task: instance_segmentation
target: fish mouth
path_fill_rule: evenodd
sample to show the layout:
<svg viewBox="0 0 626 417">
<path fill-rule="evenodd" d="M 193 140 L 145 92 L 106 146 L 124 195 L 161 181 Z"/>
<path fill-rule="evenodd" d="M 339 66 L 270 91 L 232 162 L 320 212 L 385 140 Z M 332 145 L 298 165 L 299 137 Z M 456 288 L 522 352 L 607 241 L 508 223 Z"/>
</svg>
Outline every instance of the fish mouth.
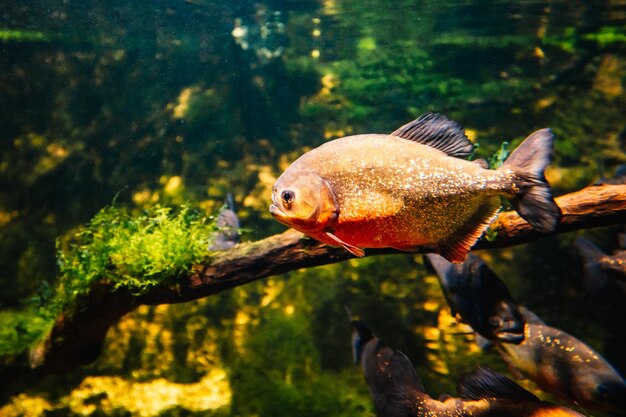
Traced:
<svg viewBox="0 0 626 417">
<path fill-rule="evenodd" d="M 523 334 L 511 332 L 499 332 L 497 335 L 497 339 L 502 342 L 506 343 L 515 344 L 519 344 L 524 341 L 525 337 L 525 335 Z"/>
<path fill-rule="evenodd" d="M 286 218 L 286 216 L 284 212 L 275 204 L 271 204 L 269 208 L 270 214 L 274 217 L 278 219 L 282 219 Z"/>
</svg>

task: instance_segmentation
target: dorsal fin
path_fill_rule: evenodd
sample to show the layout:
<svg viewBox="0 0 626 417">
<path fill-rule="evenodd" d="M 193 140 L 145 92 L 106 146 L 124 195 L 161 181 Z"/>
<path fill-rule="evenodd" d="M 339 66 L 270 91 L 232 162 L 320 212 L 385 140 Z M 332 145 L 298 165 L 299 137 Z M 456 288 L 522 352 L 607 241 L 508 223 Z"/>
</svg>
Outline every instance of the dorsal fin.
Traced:
<svg viewBox="0 0 626 417">
<path fill-rule="evenodd" d="M 418 118 L 394 131 L 391 135 L 416 142 L 440 150 L 450 156 L 461 158 L 467 158 L 473 151 L 473 145 L 466 136 L 462 127 L 457 123 L 448 119 L 443 115 L 436 113 L 425 113 Z"/>
<path fill-rule="evenodd" d="M 459 397 L 466 400 L 477 400 L 495 398 L 500 399 L 504 399 L 517 402 L 538 402 L 540 401 L 536 396 L 505 376 L 487 368 L 480 367 L 473 372 L 462 375 L 459 379 L 457 387 Z"/>
<path fill-rule="evenodd" d="M 394 385 L 410 391 L 418 391 L 424 393 L 425 389 L 410 360 L 403 352 L 396 350 L 389 360 L 389 369 Z"/>
<path fill-rule="evenodd" d="M 519 310 L 523 317 L 524 317 L 524 321 L 530 324 L 534 324 L 545 325 L 545 323 L 534 313 L 523 306 L 519 306 Z"/>
</svg>

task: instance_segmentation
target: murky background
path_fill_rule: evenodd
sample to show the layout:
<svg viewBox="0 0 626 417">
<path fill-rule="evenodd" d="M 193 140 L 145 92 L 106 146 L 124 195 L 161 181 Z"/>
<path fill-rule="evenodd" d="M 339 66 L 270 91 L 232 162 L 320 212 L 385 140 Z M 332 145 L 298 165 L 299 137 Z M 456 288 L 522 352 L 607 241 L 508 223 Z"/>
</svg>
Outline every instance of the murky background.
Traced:
<svg viewBox="0 0 626 417">
<path fill-rule="evenodd" d="M 142 1 L 43 1 L 3 2 L 0 10 L 0 354 L 3 358 L 0 414 L 10 416 L 94 415 L 103 416 L 361 416 L 374 414 L 366 384 L 351 359 L 349 326 L 342 305 L 365 318 L 378 335 L 410 357 L 431 395 L 454 391 L 456 377 L 482 363 L 507 374 L 507 367 L 496 354 L 479 351 L 472 336 L 451 317 L 435 277 L 424 268 L 421 257 L 409 254 L 370 258 L 288 273 L 188 304 L 138 308 L 110 331 L 103 351 L 95 363 L 64 375 L 34 375 L 14 361 L 15 355 L 35 340 L 51 318 L 40 315 L 40 305 L 53 291 L 58 277 L 55 238 L 70 235 L 112 201 L 136 213 L 157 203 L 169 206 L 191 204 L 213 215 L 232 192 L 243 229 L 242 240 L 256 240 L 284 230 L 268 213 L 271 184 L 287 165 L 306 150 L 337 137 L 355 133 L 390 132 L 426 111 L 440 112 L 464 125 L 471 140 L 479 143 L 478 156 L 489 157 L 507 140 L 514 146 L 536 128 L 551 127 L 557 136 L 555 159 L 547 174 L 557 195 L 576 190 L 603 177 L 612 177 L 617 167 L 626 161 L 626 1 L 393 1 L 389 0 L 249 1 L 172 0 Z M 617 247 L 617 227 L 548 238 L 515 248 L 478 252 L 505 281 L 514 297 L 550 324 L 574 334 L 604 355 L 623 374 L 626 370 L 625 291 L 613 282 L 597 289 L 585 281 L 582 260 L 572 243 L 576 236 L 585 235 L 609 253 Z"/>
</svg>

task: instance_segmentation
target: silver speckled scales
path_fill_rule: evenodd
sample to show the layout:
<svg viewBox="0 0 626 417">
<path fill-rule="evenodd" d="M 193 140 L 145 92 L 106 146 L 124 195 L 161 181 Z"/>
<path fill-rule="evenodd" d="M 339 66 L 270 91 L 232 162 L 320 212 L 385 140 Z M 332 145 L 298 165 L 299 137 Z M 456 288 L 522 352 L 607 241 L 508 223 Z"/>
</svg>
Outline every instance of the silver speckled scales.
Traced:
<svg viewBox="0 0 626 417">
<path fill-rule="evenodd" d="M 293 164 L 293 168 L 312 170 L 330 182 L 340 207 L 336 236 L 357 246 L 374 247 L 392 246 L 408 249 L 405 244 L 411 239 L 413 245 L 429 242 L 455 245 L 447 240 L 464 240 L 466 234 L 473 243 L 487 226 L 482 224 L 491 220 L 499 206 L 499 198 L 496 202 L 493 196 L 513 194 L 513 173 L 508 170 L 493 170 L 485 169 L 475 163 L 450 156 L 434 148 L 390 135 L 368 134 L 351 136 L 331 141 L 305 154 Z M 379 244 L 369 242 L 366 246 L 351 230 L 350 223 L 362 223 L 364 219 L 384 221 L 387 230 L 397 237 L 397 241 L 383 241 L 390 233 L 381 233 Z M 377 240 L 375 235 L 361 238 Z M 342 233 L 344 227 L 349 231 Z"/>
</svg>

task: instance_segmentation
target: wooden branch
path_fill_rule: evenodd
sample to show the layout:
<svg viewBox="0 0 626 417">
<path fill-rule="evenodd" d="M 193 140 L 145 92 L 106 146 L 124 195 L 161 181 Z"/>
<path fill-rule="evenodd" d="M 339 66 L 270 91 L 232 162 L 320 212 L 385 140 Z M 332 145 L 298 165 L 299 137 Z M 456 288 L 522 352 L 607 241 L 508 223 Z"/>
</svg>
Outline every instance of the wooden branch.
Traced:
<svg viewBox="0 0 626 417">
<path fill-rule="evenodd" d="M 30 367 L 64 372 L 93 361 L 98 356 L 108 328 L 113 325 L 124 315 L 140 305 L 154 305 L 186 302 L 221 292 L 265 277 L 284 273 L 289 271 L 342 261 L 352 257 L 345 249 L 328 246 L 308 238 L 293 230 L 258 241 L 240 244 L 229 250 L 218 254 L 204 264 L 194 267 L 194 272 L 174 286 L 159 286 L 140 296 L 134 296 L 121 288 L 113 292 L 108 282 L 94 286 L 82 310 L 64 312 L 55 322 L 52 329 L 42 342 L 30 352 Z M 561 208 L 563 215 L 556 234 L 581 229 L 626 223 L 626 185 L 594 185 L 577 192 L 558 197 L 556 202 Z M 505 212 L 500 214 L 492 226 L 498 237 L 491 241 L 482 240 L 474 247 L 477 249 L 503 247 L 529 242 L 544 235 L 537 232 L 514 212 Z M 392 249 L 366 250 L 366 256 L 394 253 L 400 252 Z"/>
</svg>

